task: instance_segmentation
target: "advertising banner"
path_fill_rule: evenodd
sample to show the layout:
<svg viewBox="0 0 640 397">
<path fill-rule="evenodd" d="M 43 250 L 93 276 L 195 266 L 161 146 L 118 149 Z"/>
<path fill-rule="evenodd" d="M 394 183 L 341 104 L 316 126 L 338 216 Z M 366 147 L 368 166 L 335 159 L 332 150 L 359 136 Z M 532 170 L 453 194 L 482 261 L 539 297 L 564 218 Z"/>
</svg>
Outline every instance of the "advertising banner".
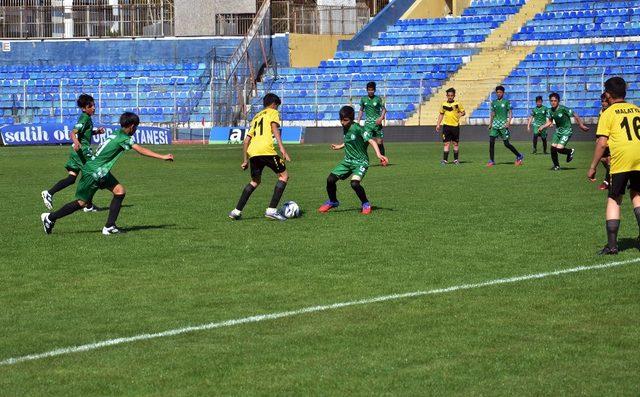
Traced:
<svg viewBox="0 0 640 397">
<path fill-rule="evenodd" d="M 213 127 L 211 130 L 209 142 L 211 144 L 241 144 L 243 141 L 248 128 L 242 127 Z M 283 127 L 281 130 L 281 136 L 284 144 L 297 144 L 302 143 L 303 135 L 303 127 Z"/>
</svg>

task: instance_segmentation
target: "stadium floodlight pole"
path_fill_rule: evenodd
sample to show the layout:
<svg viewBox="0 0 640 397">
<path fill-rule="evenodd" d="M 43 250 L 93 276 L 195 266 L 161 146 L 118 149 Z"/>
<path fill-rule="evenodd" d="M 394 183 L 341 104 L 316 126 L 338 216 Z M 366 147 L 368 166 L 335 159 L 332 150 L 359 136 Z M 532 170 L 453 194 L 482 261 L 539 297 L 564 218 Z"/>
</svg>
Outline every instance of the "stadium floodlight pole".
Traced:
<svg viewBox="0 0 640 397">
<path fill-rule="evenodd" d="M 604 67 L 602 68 L 601 81 L 601 89 L 603 89 L 604 85 L 605 76 L 606 68 Z"/>
<path fill-rule="evenodd" d="M 315 125 L 317 128 L 318 124 L 318 76 L 316 73 L 315 78 L 314 90 L 315 92 Z"/>
<path fill-rule="evenodd" d="M 419 84 L 418 107 L 418 126 L 421 126 L 422 102 L 423 102 L 422 98 L 423 92 L 423 87 L 424 75 L 420 80 Z"/>
<path fill-rule="evenodd" d="M 566 87 L 567 83 L 566 78 L 568 70 L 568 69 L 564 71 L 563 78 L 563 100 L 567 101 L 566 100 L 566 91 L 567 93 Z"/>
<path fill-rule="evenodd" d="M 530 77 L 528 71 L 526 71 L 526 98 L 527 104 L 531 103 L 530 102 Z M 530 105 L 526 105 L 528 106 Z"/>
<path fill-rule="evenodd" d="M 60 115 L 60 122 L 62 123 L 64 122 L 63 117 L 63 81 L 64 80 L 60 79 L 59 84 L 59 95 Z"/>
</svg>

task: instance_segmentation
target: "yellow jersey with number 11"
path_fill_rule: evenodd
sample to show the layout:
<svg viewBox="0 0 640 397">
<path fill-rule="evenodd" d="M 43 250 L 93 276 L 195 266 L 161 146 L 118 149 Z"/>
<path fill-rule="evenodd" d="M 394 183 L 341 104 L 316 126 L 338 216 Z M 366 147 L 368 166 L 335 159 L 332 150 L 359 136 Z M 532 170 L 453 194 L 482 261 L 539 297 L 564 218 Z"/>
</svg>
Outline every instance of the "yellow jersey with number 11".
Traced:
<svg viewBox="0 0 640 397">
<path fill-rule="evenodd" d="M 281 122 L 279 113 L 277 110 L 270 108 L 266 108 L 261 111 L 252 119 L 250 129 L 247 134 L 251 137 L 251 140 L 247 152 L 250 158 L 257 156 L 265 156 L 278 155 L 274 147 L 274 137 L 272 131 L 272 124 L 275 123 L 279 129 Z"/>
</svg>

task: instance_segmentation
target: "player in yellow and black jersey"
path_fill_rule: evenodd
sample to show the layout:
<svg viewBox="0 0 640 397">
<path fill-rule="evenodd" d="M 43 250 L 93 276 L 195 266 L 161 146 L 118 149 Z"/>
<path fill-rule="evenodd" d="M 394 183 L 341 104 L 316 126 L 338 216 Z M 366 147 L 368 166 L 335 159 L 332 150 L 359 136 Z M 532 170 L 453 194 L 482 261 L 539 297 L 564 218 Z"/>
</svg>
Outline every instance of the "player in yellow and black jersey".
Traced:
<svg viewBox="0 0 640 397">
<path fill-rule="evenodd" d="M 459 164 L 459 148 L 460 126 L 460 118 L 466 114 L 463 106 L 459 102 L 455 100 L 456 91 L 453 87 L 446 90 L 447 100 L 442 103 L 436 125 L 436 132 L 439 133 L 442 131 L 442 137 L 444 145 L 443 152 L 443 158 L 441 164 L 446 165 L 448 162 L 448 158 L 450 150 L 450 144 L 453 143 L 454 149 L 454 164 Z"/>
<path fill-rule="evenodd" d="M 619 77 L 612 77 L 604 83 L 605 93 L 609 106 L 600 116 L 596 133 L 597 141 L 592 161 L 587 175 L 590 180 L 595 181 L 596 168 L 608 146 L 610 153 L 610 175 L 609 192 L 606 211 L 606 227 L 608 239 L 607 244 L 599 253 L 609 255 L 618 253 L 617 236 L 620 224 L 620 205 L 628 184 L 636 218 L 640 228 L 640 109 L 636 105 L 625 102 L 626 92 L 626 81 Z"/>
<path fill-rule="evenodd" d="M 284 160 L 291 161 L 283 145 L 280 132 L 281 121 L 278 109 L 281 103 L 280 97 L 272 93 L 267 93 L 263 99 L 264 108 L 252 119 L 250 129 L 246 135 L 243 144 L 243 160 L 241 167 L 244 171 L 250 166 L 251 178 L 250 183 L 246 185 L 235 209 L 229 213 L 229 217 L 235 220 L 240 219 L 242 211 L 253 191 L 260 185 L 262 172 L 266 166 L 277 174 L 278 178 L 270 204 L 265 213 L 265 217 L 282 221 L 288 219 L 278 212 L 277 207 L 287 184 L 288 176 Z M 283 157 L 278 156 L 274 146 L 274 138 Z"/>
</svg>

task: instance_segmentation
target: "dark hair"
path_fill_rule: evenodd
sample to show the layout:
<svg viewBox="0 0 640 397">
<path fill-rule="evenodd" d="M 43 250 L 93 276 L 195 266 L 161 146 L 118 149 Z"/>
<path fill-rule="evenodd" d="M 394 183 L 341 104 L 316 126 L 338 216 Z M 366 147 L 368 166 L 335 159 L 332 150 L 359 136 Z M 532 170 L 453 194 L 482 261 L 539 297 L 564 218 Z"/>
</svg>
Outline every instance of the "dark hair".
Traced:
<svg viewBox="0 0 640 397">
<path fill-rule="evenodd" d="M 446 90 L 447 95 L 449 93 L 453 93 L 455 96 L 456 90 L 452 87 Z"/>
<path fill-rule="evenodd" d="M 560 101 L 560 97 L 561 98 L 559 94 L 554 92 L 549 95 L 549 99 L 555 98 L 559 101 Z"/>
<path fill-rule="evenodd" d="M 345 119 L 349 119 L 353 121 L 355 118 L 355 111 L 353 107 L 349 106 L 344 106 L 340 109 L 339 114 L 340 120 Z"/>
<path fill-rule="evenodd" d="M 543 97 L 541 96 L 537 96 L 535 99 L 536 103 L 538 101 L 542 101 L 543 99 Z"/>
<path fill-rule="evenodd" d="M 496 87 L 495 90 L 496 91 L 500 91 L 505 92 L 505 90 L 504 86 L 500 85 Z"/>
<path fill-rule="evenodd" d="M 367 89 L 372 88 L 374 90 L 376 90 L 376 83 L 372 81 L 370 82 L 368 82 L 366 86 Z"/>
<path fill-rule="evenodd" d="M 607 94 L 603 93 L 600 95 L 600 100 L 603 101 L 606 99 L 606 95 Z"/>
<path fill-rule="evenodd" d="M 85 108 L 89 106 L 93 103 L 95 102 L 93 97 L 90 95 L 86 94 L 82 94 L 78 97 L 77 102 L 77 106 L 80 108 Z"/>
<path fill-rule="evenodd" d="M 133 125 L 138 126 L 140 122 L 139 116 L 132 112 L 124 112 L 120 117 L 119 121 L 121 128 L 125 128 L 129 127 Z"/>
<path fill-rule="evenodd" d="M 604 84 L 605 92 L 608 92 L 612 98 L 617 99 L 624 99 L 626 96 L 626 82 L 623 78 L 619 77 L 612 77 L 607 80 Z"/>
<path fill-rule="evenodd" d="M 265 108 L 275 103 L 279 107 L 281 103 L 281 100 L 276 94 L 272 93 L 268 93 L 264 96 L 263 101 L 263 105 Z"/>
</svg>

